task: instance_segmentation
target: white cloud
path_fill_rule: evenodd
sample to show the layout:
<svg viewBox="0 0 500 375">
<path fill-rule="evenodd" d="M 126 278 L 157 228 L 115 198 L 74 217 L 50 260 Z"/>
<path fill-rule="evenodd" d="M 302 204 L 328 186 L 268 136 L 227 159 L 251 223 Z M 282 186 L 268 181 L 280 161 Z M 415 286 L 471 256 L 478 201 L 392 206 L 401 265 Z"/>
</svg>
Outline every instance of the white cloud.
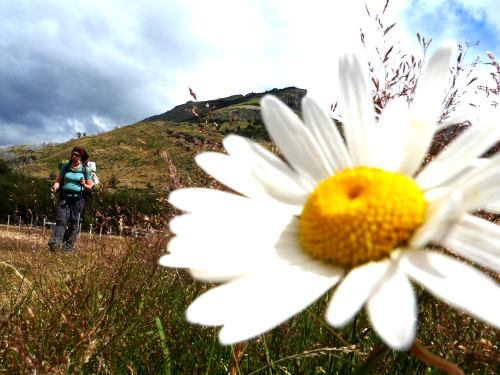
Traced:
<svg viewBox="0 0 500 375">
<path fill-rule="evenodd" d="M 279 1 L 275 2 L 253 1 L 238 1 L 201 2 L 189 1 L 186 6 L 193 9 L 188 28 L 195 38 L 199 38 L 201 47 L 206 53 L 198 62 L 195 70 L 190 67 L 177 75 L 176 82 L 178 87 L 192 86 L 202 100 L 228 95 L 291 85 L 301 86 L 312 91 L 321 91 L 320 95 L 325 102 L 333 101 L 333 95 L 326 92 L 332 89 L 336 73 L 335 67 L 338 55 L 346 45 L 358 39 L 358 31 L 354 26 L 351 8 L 343 8 L 339 12 L 339 7 L 331 2 L 323 1 L 299 2 Z"/>
<path fill-rule="evenodd" d="M 402 16 L 409 27 L 421 29 L 424 34 L 438 41 L 445 39 L 454 39 L 462 43 L 468 42 L 473 43 L 480 41 L 479 47 L 474 49 L 475 53 L 482 54 L 489 49 L 500 52 L 500 8 L 497 0 L 410 0 Z"/>
<path fill-rule="evenodd" d="M 92 123 L 95 125 L 99 132 L 111 130 L 113 127 L 113 121 L 107 118 L 99 116 L 95 114 L 91 115 Z"/>
<path fill-rule="evenodd" d="M 3 4 L 0 19 L 0 75 L 5 78 L 0 84 L 0 131 L 9 124 L 24 124 L 22 128 L 41 137 L 60 137 L 58 132 L 70 134 L 77 128 L 90 133 L 119 125 L 124 125 L 165 111 L 190 99 L 187 88 L 191 86 L 202 100 L 292 85 L 304 88 L 326 109 L 337 97 L 337 58 L 345 49 L 359 49 L 359 27 L 367 31 L 367 43 L 390 44 L 401 42 L 402 49 L 418 55 L 415 31 L 436 39 L 435 48 L 443 38 L 457 37 L 467 31 L 461 22 L 464 15 L 457 11 L 444 11 L 451 0 L 392 0 L 389 4 L 386 25 L 398 20 L 397 25 L 384 41 L 376 38 L 365 13 L 363 0 L 340 2 L 328 0 L 293 1 L 239 0 L 186 0 L 118 1 L 79 0 L 71 2 L 53 1 L 9 2 Z M 488 42 L 498 40 L 500 10 L 493 0 L 458 0 L 452 4 L 464 4 L 471 21 L 485 19 L 490 29 L 480 30 L 483 34 L 491 30 Z M 369 5 L 372 12 L 382 10 L 386 0 L 370 0 Z M 429 17 L 440 17 L 435 28 L 428 24 Z M 367 55 L 373 58 L 375 52 L 370 48 Z"/>
</svg>

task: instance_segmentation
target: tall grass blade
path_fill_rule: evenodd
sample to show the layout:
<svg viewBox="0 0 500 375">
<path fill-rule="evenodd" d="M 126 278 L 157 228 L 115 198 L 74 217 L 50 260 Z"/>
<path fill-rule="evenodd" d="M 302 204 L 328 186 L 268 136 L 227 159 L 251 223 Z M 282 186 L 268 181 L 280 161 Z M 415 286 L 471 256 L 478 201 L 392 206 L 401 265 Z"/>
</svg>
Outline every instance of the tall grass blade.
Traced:
<svg viewBox="0 0 500 375">
<path fill-rule="evenodd" d="M 160 337 L 160 341 L 163 354 L 164 364 L 164 374 L 166 375 L 170 375 L 171 373 L 171 361 L 170 352 L 168 347 L 166 343 L 166 337 L 163 325 L 159 317 L 156 317 L 155 320 L 158 331 Z"/>
</svg>

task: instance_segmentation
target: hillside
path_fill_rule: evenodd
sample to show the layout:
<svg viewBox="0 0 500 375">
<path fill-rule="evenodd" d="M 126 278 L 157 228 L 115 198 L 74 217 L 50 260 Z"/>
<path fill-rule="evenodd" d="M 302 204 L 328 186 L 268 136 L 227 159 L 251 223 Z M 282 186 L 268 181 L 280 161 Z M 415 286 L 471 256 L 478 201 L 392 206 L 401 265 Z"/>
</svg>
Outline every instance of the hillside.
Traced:
<svg viewBox="0 0 500 375">
<path fill-rule="evenodd" d="M 68 159 L 72 147 L 79 144 L 86 149 L 97 164 L 98 174 L 107 187 L 111 187 L 109 181 L 117 180 L 116 189 L 143 189 L 169 184 L 169 171 L 160 155 L 166 152 L 174 163 L 185 183 L 191 185 L 201 184 L 204 179 L 202 171 L 195 166 L 194 157 L 197 153 L 207 150 L 220 150 L 223 137 L 230 132 L 247 136 L 260 141 L 267 141 L 267 134 L 260 118 L 259 100 L 264 94 L 271 93 L 281 98 L 293 109 L 298 111 L 301 98 L 306 94 L 306 90 L 294 88 L 274 89 L 265 93 L 238 95 L 204 102 L 188 102 L 162 114 L 150 117 L 142 121 L 101 134 L 74 139 L 64 143 L 48 145 L 41 147 L 17 146 L 0 150 L 0 157 L 8 158 L 10 165 L 27 174 L 52 180 L 55 176 L 60 160 Z M 196 116 L 193 112 L 193 106 L 199 109 Z"/>
<path fill-rule="evenodd" d="M 201 171 L 195 168 L 193 158 L 195 154 L 211 147 L 216 147 L 222 138 L 220 134 L 199 129 L 190 125 L 180 124 L 157 121 L 143 121 L 98 135 L 79 138 L 60 144 L 50 145 L 37 149 L 31 149 L 25 146 L 8 148 L 10 153 L 17 155 L 17 159 L 26 162 L 16 168 L 27 174 L 52 180 L 57 172 L 58 165 L 61 160 L 68 159 L 72 148 L 77 144 L 83 147 L 91 154 L 91 159 L 97 163 L 98 175 L 109 188 L 112 178 L 117 179 L 117 188 L 134 189 L 142 189 L 167 182 L 168 172 L 165 163 L 161 157 L 161 152 L 167 152 L 183 177 L 189 180 L 196 180 Z"/>
</svg>

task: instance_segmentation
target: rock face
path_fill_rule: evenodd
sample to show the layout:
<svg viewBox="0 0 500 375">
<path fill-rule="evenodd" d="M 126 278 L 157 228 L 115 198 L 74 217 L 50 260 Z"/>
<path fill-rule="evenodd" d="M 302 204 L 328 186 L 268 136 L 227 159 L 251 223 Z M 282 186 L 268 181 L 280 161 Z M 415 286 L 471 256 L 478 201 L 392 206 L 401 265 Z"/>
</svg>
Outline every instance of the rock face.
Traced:
<svg viewBox="0 0 500 375">
<path fill-rule="evenodd" d="M 276 96 L 286 104 L 294 111 L 299 112 L 300 108 L 301 99 L 307 94 L 307 90 L 293 87 L 282 89 L 274 89 L 267 92 L 264 94 L 271 94 Z"/>
<path fill-rule="evenodd" d="M 261 97 L 268 93 L 277 96 L 293 110 L 299 113 L 301 99 L 307 94 L 307 90 L 294 87 L 288 87 L 283 89 L 274 89 L 261 93 L 250 93 L 246 95 L 237 95 L 206 101 L 199 101 L 197 102 L 189 101 L 170 110 L 162 114 L 156 115 L 145 119 L 145 121 L 197 122 L 201 119 L 209 119 L 210 121 L 223 122 L 239 120 L 242 121 L 260 121 L 260 115 L 258 103 Z"/>
</svg>

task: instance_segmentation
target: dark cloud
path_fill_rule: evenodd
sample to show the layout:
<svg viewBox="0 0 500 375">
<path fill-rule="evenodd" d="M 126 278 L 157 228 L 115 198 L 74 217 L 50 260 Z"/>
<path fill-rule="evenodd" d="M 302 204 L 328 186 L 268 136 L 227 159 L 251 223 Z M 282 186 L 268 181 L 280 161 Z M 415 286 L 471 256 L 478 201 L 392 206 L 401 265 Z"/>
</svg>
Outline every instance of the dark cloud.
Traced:
<svg viewBox="0 0 500 375">
<path fill-rule="evenodd" d="M 304 88 L 327 109 L 338 97 L 336 81 L 336 64 L 339 53 L 359 39 L 359 28 L 347 8 L 358 2 L 347 2 L 340 7 L 333 1 L 291 2 L 287 0 L 219 0 L 215 2 L 187 0 L 106 0 L 48 0 L 2 1 L 0 20 L 0 145 L 62 141 L 80 132 L 91 134 L 134 122 L 161 112 L 190 99 L 187 88 L 192 86 L 200 100 L 204 100 L 276 87 L 297 86 Z M 411 7 L 402 20 L 416 30 L 421 21 L 430 23 L 428 16 L 420 17 L 419 7 Z M 459 19 L 465 15 L 453 11 L 449 16 L 431 23 L 454 33 Z M 479 33 L 484 35 L 488 31 L 481 27 L 482 17 L 473 17 L 472 29 L 480 28 Z M 491 16 L 492 7 L 485 15 L 489 21 L 500 18 Z M 491 4 L 497 0 L 480 0 Z"/>
<path fill-rule="evenodd" d="M 51 4 L 11 2 L 2 5 L 2 14 L 0 18 L 0 78 L 0 145 L 49 141 L 59 141 L 70 138 L 78 131 L 92 133 L 133 122 L 165 110 L 174 103 L 166 103 L 165 89 L 173 72 L 195 60 L 200 51 L 192 46 L 189 36 L 183 35 L 182 12 L 167 2 L 150 3 L 150 8 L 127 4 L 125 9 L 120 8 L 121 2 L 114 7 L 102 8 L 99 2 L 87 4 L 83 2 L 61 2 Z"/>
</svg>

